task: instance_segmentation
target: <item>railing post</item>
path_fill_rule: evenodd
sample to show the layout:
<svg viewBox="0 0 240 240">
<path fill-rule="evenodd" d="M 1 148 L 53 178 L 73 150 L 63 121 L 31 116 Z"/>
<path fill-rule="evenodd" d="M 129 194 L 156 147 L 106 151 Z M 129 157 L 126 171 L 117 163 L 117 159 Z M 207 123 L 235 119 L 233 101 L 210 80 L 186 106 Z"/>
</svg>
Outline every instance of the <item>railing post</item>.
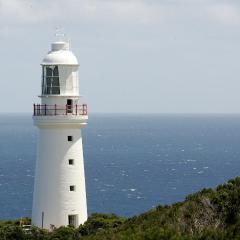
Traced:
<svg viewBox="0 0 240 240">
<path fill-rule="evenodd" d="M 46 111 L 47 111 L 46 106 L 48 105 L 45 104 L 45 116 L 47 112 Z"/>
<path fill-rule="evenodd" d="M 54 106 L 54 113 L 56 116 L 56 103 Z"/>
<path fill-rule="evenodd" d="M 87 115 L 87 105 L 85 104 L 83 104 L 83 115 Z"/>
<path fill-rule="evenodd" d="M 35 117 L 35 104 L 33 104 L 33 113 Z"/>
</svg>

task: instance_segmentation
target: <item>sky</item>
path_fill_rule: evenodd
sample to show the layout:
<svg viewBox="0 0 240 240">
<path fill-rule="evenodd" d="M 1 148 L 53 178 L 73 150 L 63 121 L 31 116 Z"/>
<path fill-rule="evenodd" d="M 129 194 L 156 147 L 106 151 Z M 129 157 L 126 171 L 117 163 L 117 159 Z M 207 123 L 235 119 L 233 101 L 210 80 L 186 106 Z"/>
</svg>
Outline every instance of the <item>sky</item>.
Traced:
<svg viewBox="0 0 240 240">
<path fill-rule="evenodd" d="M 80 65 L 80 92 L 83 102 L 88 104 L 89 112 L 114 113 L 240 113 L 240 0 L 64 0 L 0 0 L 0 113 L 9 112 L 32 112 L 32 103 L 40 103 L 39 97 L 41 82 L 41 69 L 40 65 L 43 58 L 50 49 L 50 45 L 55 39 L 56 30 L 61 29 L 71 41 L 72 50 L 78 58 Z"/>
</svg>

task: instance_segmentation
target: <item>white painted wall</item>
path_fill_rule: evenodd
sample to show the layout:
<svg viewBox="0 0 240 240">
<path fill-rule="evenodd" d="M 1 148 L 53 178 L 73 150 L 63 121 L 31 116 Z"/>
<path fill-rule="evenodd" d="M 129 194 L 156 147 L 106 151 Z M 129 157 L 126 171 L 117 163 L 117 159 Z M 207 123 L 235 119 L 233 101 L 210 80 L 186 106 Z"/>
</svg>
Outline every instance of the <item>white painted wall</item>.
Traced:
<svg viewBox="0 0 240 240">
<path fill-rule="evenodd" d="M 77 71 L 78 73 L 78 66 L 67 66 L 59 65 L 58 67 L 59 73 L 60 79 L 59 77 L 60 86 L 60 90 L 61 96 L 66 95 L 79 96 L 78 76 Z"/>
<path fill-rule="evenodd" d="M 84 223 L 87 219 L 87 209 L 85 183 L 84 170 L 81 129 L 77 126 L 71 125 L 67 126 L 59 124 L 61 125 L 54 127 L 41 126 L 39 132 L 39 137 L 35 179 L 33 203 L 32 224 L 41 227 L 42 225 L 42 212 L 44 212 L 44 222 L 43 227 L 49 230 L 51 223 L 57 227 L 64 225 L 68 225 L 68 215 L 74 214 L 78 214 L 79 224 Z M 76 192 L 70 192 L 69 185 L 76 185 Z M 67 136 L 73 135 L 73 142 L 67 142 Z M 74 165 L 69 165 L 68 159 L 74 159 Z"/>
</svg>

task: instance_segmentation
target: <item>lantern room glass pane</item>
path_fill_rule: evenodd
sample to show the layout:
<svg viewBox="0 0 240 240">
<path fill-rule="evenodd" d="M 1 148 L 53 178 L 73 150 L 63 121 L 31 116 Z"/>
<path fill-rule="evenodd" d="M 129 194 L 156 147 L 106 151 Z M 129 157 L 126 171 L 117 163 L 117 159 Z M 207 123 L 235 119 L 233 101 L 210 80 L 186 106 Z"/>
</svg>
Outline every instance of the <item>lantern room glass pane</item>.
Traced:
<svg viewBox="0 0 240 240">
<path fill-rule="evenodd" d="M 46 67 L 46 76 L 52 76 L 53 74 L 52 67 Z"/>
<path fill-rule="evenodd" d="M 44 68 L 42 66 L 42 94 L 44 94 L 44 76 L 45 76 L 44 72 Z"/>
<path fill-rule="evenodd" d="M 58 66 L 55 66 L 53 70 L 53 76 L 59 76 L 58 70 Z"/>
<path fill-rule="evenodd" d="M 43 77 L 44 82 L 42 92 L 44 93 L 42 94 L 52 95 L 50 94 L 58 95 L 60 94 L 60 90 L 59 75 L 58 66 L 44 66 L 43 73 L 44 74 Z"/>
</svg>

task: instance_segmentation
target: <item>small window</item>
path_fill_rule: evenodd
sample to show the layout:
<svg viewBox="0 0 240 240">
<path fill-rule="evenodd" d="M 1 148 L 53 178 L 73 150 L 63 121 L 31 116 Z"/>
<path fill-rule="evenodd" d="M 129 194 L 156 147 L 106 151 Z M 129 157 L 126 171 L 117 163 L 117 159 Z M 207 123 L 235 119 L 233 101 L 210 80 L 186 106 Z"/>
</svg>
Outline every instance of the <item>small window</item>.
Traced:
<svg viewBox="0 0 240 240">
<path fill-rule="evenodd" d="M 74 159 L 69 159 L 69 165 L 74 165 Z"/>
<path fill-rule="evenodd" d="M 70 191 L 76 191 L 76 186 L 74 185 L 70 185 Z"/>
<path fill-rule="evenodd" d="M 68 141 L 73 141 L 73 136 L 68 136 Z"/>
</svg>

